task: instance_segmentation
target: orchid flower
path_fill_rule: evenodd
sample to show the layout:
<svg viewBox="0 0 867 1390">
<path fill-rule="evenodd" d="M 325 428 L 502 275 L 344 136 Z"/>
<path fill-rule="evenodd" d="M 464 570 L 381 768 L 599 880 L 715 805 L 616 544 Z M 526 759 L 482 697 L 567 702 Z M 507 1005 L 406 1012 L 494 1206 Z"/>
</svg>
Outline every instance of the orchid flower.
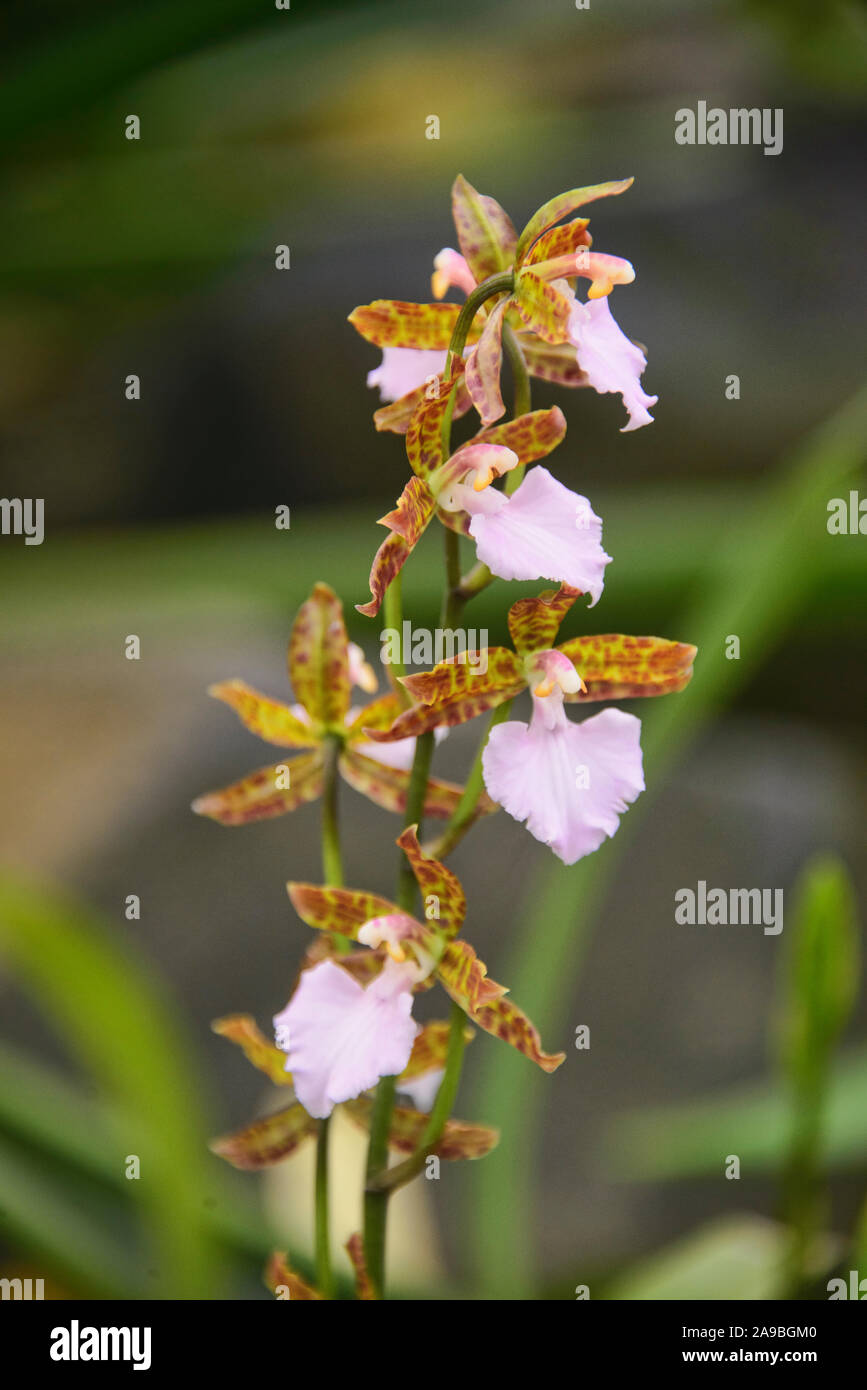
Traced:
<svg viewBox="0 0 867 1390">
<path fill-rule="evenodd" d="M 287 1054 L 263 1035 L 251 1015 L 236 1014 L 214 1021 L 213 1031 L 240 1047 L 250 1062 L 276 1086 L 294 1092 L 293 1103 L 212 1142 L 211 1149 L 239 1169 L 258 1170 L 284 1160 L 319 1132 L 319 1120 L 300 1102 L 298 1080 L 287 1068 Z M 436 1019 L 419 1028 L 412 1023 L 414 1037 L 408 1059 L 397 1077 L 397 1090 L 414 1098 L 415 1107 L 396 1106 L 390 1126 L 389 1146 L 398 1153 L 409 1156 L 418 1146 L 426 1125 L 429 1106 L 415 1102 L 415 1098 L 434 1093 L 445 1066 L 450 1024 Z M 498 1141 L 498 1132 L 490 1127 L 450 1119 L 441 1138 L 430 1151 L 447 1160 L 478 1158 L 491 1151 Z M 384 973 L 386 968 L 372 951 L 363 951 L 340 957 L 340 972 L 347 980 L 376 981 L 375 970 Z M 358 1094 L 339 1105 L 343 1113 L 363 1130 L 369 1128 L 371 1105 L 369 1094 Z M 295 998 L 306 981 L 317 973 L 321 964 L 303 970 Z M 474 1036 L 472 1029 L 466 1028 L 466 1041 Z"/>
<path fill-rule="evenodd" d="M 493 727 L 483 757 L 483 773 L 488 793 L 568 864 L 592 851 L 617 829 L 619 816 L 643 789 L 638 718 L 620 711 L 608 709 L 578 725 L 567 720 L 563 704 L 654 696 L 684 689 L 691 678 L 696 648 L 661 638 L 606 635 L 573 638 L 553 647 L 561 622 L 579 595 L 575 589 L 565 587 L 516 602 L 509 611 L 509 628 L 515 648 L 488 647 L 484 674 L 451 659 L 426 672 L 402 678 L 416 703 L 388 728 L 369 731 L 375 743 L 414 737 L 432 728 L 458 724 L 514 698 L 528 685 L 534 697 L 530 727 L 516 720 Z"/>
<path fill-rule="evenodd" d="M 208 693 L 232 707 L 246 727 L 269 743 L 290 750 L 305 750 L 289 761 L 266 767 L 225 788 L 202 795 L 192 804 L 195 811 L 230 826 L 252 823 L 288 812 L 322 795 L 329 744 L 336 745 L 338 770 L 349 785 L 385 809 L 401 813 L 405 808 L 415 741 L 409 740 L 384 759 L 378 758 L 365 730 L 390 727 L 403 705 L 395 692 L 382 695 L 360 710 L 350 707 L 351 684 L 357 684 L 369 692 L 376 689 L 376 677 L 359 647 L 348 642 L 340 600 L 326 584 L 317 584 L 297 615 L 290 638 L 288 656 L 290 677 L 298 703 L 290 706 L 270 698 L 237 679 L 213 685 Z M 429 779 L 424 815 L 446 819 L 458 804 L 462 789 L 450 783 Z M 496 809 L 487 798 L 482 813 Z"/>
<path fill-rule="evenodd" d="M 455 419 L 474 404 L 485 427 L 505 414 L 500 387 L 503 325 L 509 323 L 529 374 L 564 386 L 591 386 L 599 392 L 621 391 L 631 416 L 626 430 L 651 422 L 647 407 L 656 402 L 640 388 L 639 379 L 647 364 L 642 351 L 622 334 L 606 308 L 592 307 L 608 296 L 615 285 L 632 283 L 636 274 L 629 260 L 590 250 L 589 219 L 580 216 L 558 226 L 565 217 L 590 202 L 628 190 L 631 178 L 572 190 L 549 201 L 533 215 L 519 238 L 507 214 L 493 198 L 480 194 L 460 175 L 452 189 L 452 211 L 461 252 L 445 247 L 435 259 L 431 290 L 438 301 L 453 286 L 467 293 L 494 274 L 512 271 L 513 289 L 482 307 L 470 331 L 465 377 L 455 386 Z M 368 383 L 380 385 L 382 397 L 393 403 L 375 414 L 376 428 L 405 433 L 439 363 L 443 364 L 461 306 L 448 303 L 413 304 L 402 301 L 377 300 L 354 311 L 349 320 L 364 339 L 383 349 L 383 365 L 369 374 Z M 577 300 L 573 283 L 588 278 L 587 305 Z"/>
<path fill-rule="evenodd" d="M 370 573 L 371 600 L 357 608 L 368 617 L 377 614 L 387 588 L 406 561 L 434 515 L 453 530 L 475 539 L 478 558 L 497 576 L 510 579 L 550 579 L 571 584 L 597 601 L 602 589 L 604 568 L 610 559 L 601 547 L 601 522 L 585 498 L 563 486 L 543 467 L 533 469 L 510 496 L 489 486 L 497 478 L 546 456 L 563 438 L 566 423 L 559 407 L 537 411 L 485 430 L 444 459 L 441 426 L 448 407 L 450 383 L 461 377 L 459 364 L 455 376 L 441 382 L 436 396 L 418 407 L 406 435 L 407 454 L 415 475 L 406 486 L 394 509 L 379 521 L 391 531 L 376 553 Z"/>
</svg>

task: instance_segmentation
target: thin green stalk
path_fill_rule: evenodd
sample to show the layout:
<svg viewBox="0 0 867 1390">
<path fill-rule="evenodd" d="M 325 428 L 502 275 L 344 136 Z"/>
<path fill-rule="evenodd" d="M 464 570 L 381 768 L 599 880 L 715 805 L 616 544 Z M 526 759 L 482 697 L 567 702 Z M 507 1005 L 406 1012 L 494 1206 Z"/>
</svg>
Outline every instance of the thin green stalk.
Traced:
<svg viewBox="0 0 867 1390">
<path fill-rule="evenodd" d="M 510 325 L 504 321 L 503 328 L 503 345 L 511 366 L 514 388 L 512 417 L 517 418 L 531 411 L 531 388 L 530 379 L 526 364 L 517 336 Z M 505 490 L 510 496 L 517 488 L 523 479 L 525 469 L 523 465 L 519 465 L 506 476 Z"/>
<path fill-rule="evenodd" d="M 393 1075 L 380 1078 L 376 1089 L 371 1117 L 364 1200 L 364 1252 L 367 1271 L 376 1299 L 383 1299 L 385 1284 L 385 1249 L 388 1195 L 388 1190 L 372 1190 L 371 1184 L 377 1175 L 387 1169 L 388 1157 L 388 1142 L 397 1081 Z"/>
<path fill-rule="evenodd" d="M 511 698 L 495 709 L 492 713 L 479 745 L 461 798 L 442 834 L 426 852 L 436 859 L 443 859 L 463 837 L 472 824 L 477 805 L 484 788 L 482 764 L 483 754 L 491 731 L 495 726 L 508 718 L 512 704 Z"/>
<path fill-rule="evenodd" d="M 452 1007 L 445 1069 L 430 1116 L 417 1149 L 407 1160 L 391 1168 L 381 1170 L 369 1179 L 368 1191 L 390 1193 L 413 1179 L 423 1168 L 427 1158 L 441 1138 L 454 1104 L 459 1083 L 466 1040 L 466 1014 L 457 1004 L 453 1003 Z"/>
<path fill-rule="evenodd" d="M 478 309 L 490 298 L 503 293 L 510 293 L 514 287 L 514 273 L 510 270 L 493 275 L 479 284 L 468 296 L 461 309 L 452 334 L 445 367 L 445 376 L 449 375 L 453 359 L 463 353 L 469 331 Z"/>
<path fill-rule="evenodd" d="M 402 623 L 403 619 L 402 600 L 402 578 L 399 572 L 392 580 L 385 592 L 383 608 L 384 627 L 397 632 L 399 637 L 398 651 L 402 653 Z M 400 659 L 392 663 L 394 678 L 401 678 L 407 673 L 402 654 Z M 397 689 L 406 704 L 410 703 L 408 694 L 403 687 L 398 685 Z"/>
<path fill-rule="evenodd" d="M 395 1093 L 396 1077 L 381 1077 L 376 1090 L 371 1120 L 364 1203 L 364 1250 L 367 1269 L 376 1297 L 383 1298 L 385 1283 L 385 1247 L 389 1186 L 383 1181 L 388 1169 L 388 1144 Z M 486 299 L 513 290 L 514 274 L 510 271 L 490 277 L 471 292 L 461 309 L 452 334 L 444 374 L 449 375 L 454 358 L 462 353 L 475 315 Z M 432 732 L 417 737 L 407 799 L 404 825 L 421 825 L 434 744 L 434 736 Z M 443 626 L 451 626 L 458 621 L 464 600 L 460 596 L 460 551 L 458 535 L 446 528 L 445 554 L 446 578 L 441 621 Z M 417 891 L 416 881 L 406 857 L 401 856 L 396 902 L 404 911 L 413 912 Z M 463 1048 L 463 1032 L 454 1044 L 453 1078 L 444 1092 L 445 1077 L 436 1101 L 451 1107 L 457 1085 Z M 451 421 L 454 398 L 454 391 L 442 425 L 443 455 L 448 458 L 450 450 Z M 389 626 L 400 625 L 399 590 L 387 610 Z"/>
<path fill-rule="evenodd" d="M 343 882 L 343 873 L 338 824 L 338 772 L 337 765 L 340 748 L 339 739 L 329 737 L 325 751 L 325 769 L 322 805 L 322 854 L 324 881 L 330 886 L 341 886 Z"/>
<path fill-rule="evenodd" d="M 330 1249 L 329 1175 L 328 1171 L 329 1133 L 330 1117 L 320 1121 L 317 1137 L 315 1181 L 315 1263 L 318 1289 L 325 1299 L 333 1298 L 334 1286 Z"/>
</svg>

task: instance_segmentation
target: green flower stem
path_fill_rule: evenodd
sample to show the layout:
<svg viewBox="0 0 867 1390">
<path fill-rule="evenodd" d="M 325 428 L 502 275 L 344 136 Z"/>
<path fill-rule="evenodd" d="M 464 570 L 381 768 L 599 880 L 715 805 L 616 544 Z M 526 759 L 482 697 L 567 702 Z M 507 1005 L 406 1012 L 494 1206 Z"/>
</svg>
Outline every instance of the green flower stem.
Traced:
<svg viewBox="0 0 867 1390">
<path fill-rule="evenodd" d="M 439 1142 L 453 1107 L 459 1083 L 466 1040 L 466 1014 L 457 1004 L 453 1003 L 452 1008 L 445 1069 L 429 1119 L 416 1151 L 405 1161 L 391 1168 L 381 1170 L 368 1181 L 368 1192 L 389 1193 L 406 1184 L 422 1171 L 427 1158 Z"/>
<path fill-rule="evenodd" d="M 329 1118 L 321 1121 L 317 1133 L 315 1179 L 315 1262 L 318 1288 L 324 1298 L 332 1298 L 334 1290 L 330 1248 L 330 1216 L 328 1160 Z M 324 881 L 330 886 L 340 886 L 344 883 L 338 819 L 338 760 L 341 744 L 337 737 L 328 736 L 324 752 L 324 781 L 322 805 L 322 856 Z M 338 933 L 330 933 L 331 940 L 338 952 L 343 953 L 350 949 L 350 943 Z"/>
<path fill-rule="evenodd" d="M 392 1184 L 388 1176 L 388 1141 L 394 1104 L 396 1077 L 381 1077 L 376 1090 L 371 1120 L 364 1203 L 364 1253 L 368 1273 L 376 1298 L 384 1297 L 385 1243 L 388 1199 Z M 489 298 L 512 291 L 515 282 L 512 270 L 490 277 L 471 292 L 461 309 L 452 334 L 445 369 L 447 376 L 455 356 L 462 354 L 471 325 L 479 308 Z M 434 744 L 433 732 L 417 737 L 407 799 L 405 825 L 421 825 Z M 450 1070 L 448 1065 L 425 1135 L 433 1131 L 434 1114 L 442 1132 L 457 1089 L 464 1043 L 461 1010 L 461 1028 L 453 1022 L 449 1043 Z M 462 610 L 459 536 L 446 527 L 445 534 L 446 580 L 441 620 L 444 627 L 455 625 Z M 418 887 L 406 856 L 401 857 L 396 901 L 404 911 L 413 912 Z M 386 622 L 400 630 L 400 592 L 392 582 L 386 595 Z M 442 427 L 443 456 L 449 457 L 454 391 L 444 416 Z M 408 1162 L 418 1161 L 420 1150 Z M 435 1140 L 427 1140 L 427 1149 Z"/>
<path fill-rule="evenodd" d="M 330 1226 L 328 1161 L 330 1117 L 320 1121 L 317 1135 L 315 1179 L 315 1262 L 318 1290 L 327 1300 L 334 1297 L 334 1287 L 330 1249 Z"/>
<path fill-rule="evenodd" d="M 512 415 L 516 419 L 531 411 L 531 388 L 530 379 L 525 360 L 517 336 L 511 326 L 504 321 L 503 326 L 503 345 L 510 363 L 513 379 L 514 390 Z M 525 468 L 522 464 L 506 475 L 505 490 L 510 496 L 517 488 L 523 479 Z"/>
<path fill-rule="evenodd" d="M 324 783 L 322 805 L 322 856 L 324 881 L 330 886 L 343 886 L 343 873 L 338 824 L 338 759 L 341 745 L 338 738 L 327 737 L 324 758 Z"/>
<path fill-rule="evenodd" d="M 426 852 L 434 858 L 443 859 L 459 842 L 470 827 L 480 797 L 484 789 L 482 765 L 483 754 L 492 729 L 508 718 L 512 704 L 511 699 L 494 709 L 479 745 L 461 798 L 442 834 Z"/>
<path fill-rule="evenodd" d="M 384 1296 L 385 1247 L 388 1198 L 388 1190 L 374 1190 L 372 1184 L 377 1175 L 387 1170 L 389 1137 L 396 1085 L 396 1076 L 387 1076 L 380 1079 L 376 1089 L 371 1117 L 364 1200 L 364 1252 L 367 1271 L 375 1297 L 381 1300 Z"/>
<path fill-rule="evenodd" d="M 389 628 L 397 632 L 402 641 L 402 577 L 399 572 L 392 580 L 385 592 L 383 608 L 384 628 Z M 390 673 L 393 684 L 407 673 L 403 659 L 391 663 L 392 669 Z M 411 703 L 408 693 L 403 686 L 397 684 L 396 688 L 406 706 Z"/>
<path fill-rule="evenodd" d="M 468 296 L 461 309 L 453 331 L 449 346 L 444 375 L 449 375 L 453 359 L 463 353 L 469 331 L 478 310 L 488 299 L 503 293 L 511 293 L 514 287 L 514 272 L 510 270 L 493 275 L 479 284 Z"/>
</svg>

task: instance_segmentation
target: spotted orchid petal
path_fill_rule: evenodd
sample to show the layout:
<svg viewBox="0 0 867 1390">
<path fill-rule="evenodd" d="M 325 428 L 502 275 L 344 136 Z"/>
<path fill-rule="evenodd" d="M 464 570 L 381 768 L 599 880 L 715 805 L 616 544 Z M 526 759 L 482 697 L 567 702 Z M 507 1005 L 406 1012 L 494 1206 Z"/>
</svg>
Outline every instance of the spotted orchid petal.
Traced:
<svg viewBox="0 0 867 1390">
<path fill-rule="evenodd" d="M 539 595 L 518 600 L 509 608 L 508 619 L 509 632 L 516 650 L 520 654 L 548 649 L 552 647 L 564 619 L 580 595 L 579 590 L 563 584 L 557 591 L 548 590 Z"/>
<path fill-rule="evenodd" d="M 453 406 L 457 385 L 463 380 L 464 364 L 463 359 L 455 359 L 449 377 L 443 376 L 436 385 L 426 392 L 413 417 L 406 432 L 406 448 L 408 460 L 413 471 L 419 478 L 426 480 L 444 463 L 443 442 L 443 424 L 448 412 Z"/>
<path fill-rule="evenodd" d="M 497 201 L 490 196 L 480 194 L 462 175 L 458 175 L 452 187 L 452 212 L 461 251 L 477 283 L 500 271 L 507 269 L 513 262 L 517 241 L 517 234 L 508 216 Z"/>
<path fill-rule="evenodd" d="M 301 1104 L 294 1104 L 290 1107 L 256 1121 L 231 1134 L 212 1141 L 209 1146 L 212 1152 L 241 1170 L 258 1170 L 272 1165 L 288 1157 L 318 1130 L 315 1120 Z"/>
<path fill-rule="evenodd" d="M 632 177 L 624 180 L 613 181 L 571 190 L 554 197 L 537 210 L 522 231 L 516 250 L 515 263 L 519 265 L 523 264 L 529 249 L 544 232 L 562 219 L 586 204 L 604 197 L 617 195 L 629 189 L 633 182 Z"/>
<path fill-rule="evenodd" d="M 569 338 L 576 350 L 577 361 L 587 376 L 591 386 L 599 393 L 619 393 L 630 417 L 621 432 L 629 432 L 653 421 L 648 408 L 656 404 L 658 397 L 646 394 L 639 383 L 647 364 L 644 352 L 628 339 L 612 316 L 607 298 L 602 297 L 584 304 L 576 300 L 569 319 Z"/>
<path fill-rule="evenodd" d="M 318 798 L 323 793 L 324 771 L 321 750 L 312 753 L 302 754 L 289 762 L 263 768 L 228 787 L 202 795 L 191 804 L 194 812 L 211 818 L 226 826 L 249 824 L 290 812 L 305 803 Z"/>
<path fill-rule="evenodd" d="M 375 1085 L 382 1076 L 399 1074 L 408 1062 L 418 1027 L 411 1015 L 415 967 L 388 961 L 376 979 L 365 988 L 333 961 L 325 961 L 302 974 L 296 990 L 287 1007 L 274 1017 L 278 1045 L 287 1052 L 287 1065 L 293 1075 L 296 1094 L 307 1113 L 316 1118 L 327 1118 L 335 1104 L 355 1098 Z"/>
<path fill-rule="evenodd" d="M 447 1121 L 441 1137 L 431 1148 L 430 1152 L 445 1160 L 475 1159 L 484 1156 L 498 1143 L 499 1132 L 487 1126 L 473 1124 L 455 1119 Z M 389 1148 L 398 1153 L 413 1154 L 419 1147 L 428 1123 L 428 1115 L 404 1106 L 395 1106 L 392 1114 L 388 1142 Z M 373 1103 L 368 1097 L 360 1096 L 344 1105 L 346 1114 L 362 1128 L 369 1129 Z"/>
<path fill-rule="evenodd" d="M 656 637 L 635 637 L 618 634 L 601 634 L 573 638 L 561 644 L 558 650 L 566 656 L 583 678 L 584 689 L 565 695 L 566 701 L 585 702 L 615 699 L 628 699 L 660 695 L 680 691 L 690 682 L 697 650 L 694 646 Z"/>
<path fill-rule="evenodd" d="M 484 426 L 490 425 L 505 413 L 505 406 L 502 396 L 500 380 L 502 364 L 502 337 L 505 312 L 510 300 L 505 296 L 492 309 L 486 321 L 478 342 L 469 352 L 466 363 L 466 386 Z"/>
<path fill-rule="evenodd" d="M 289 673 L 295 695 L 311 717 L 322 724 L 341 728 L 350 706 L 350 682 L 348 641 L 341 602 L 332 589 L 324 583 L 318 583 L 297 614 L 290 637 L 288 656 Z"/>
<path fill-rule="evenodd" d="M 521 334 L 520 345 L 527 369 L 531 376 L 559 385 L 571 388 L 589 387 L 590 383 L 586 374 L 578 364 L 572 343 L 549 344 L 527 334 Z"/>
<path fill-rule="evenodd" d="M 572 297 L 566 280 L 550 281 L 541 277 L 538 273 L 539 267 L 520 270 L 515 278 L 513 303 L 524 324 L 546 344 L 558 345 L 568 341 L 569 320 L 572 307 Z"/>
<path fill-rule="evenodd" d="M 302 706 L 298 712 L 281 702 L 262 694 L 242 680 L 234 679 L 209 686 L 208 694 L 231 707 L 246 727 L 265 741 L 278 746 L 296 749 L 308 749 L 316 746 L 320 739 Z"/>
<path fill-rule="evenodd" d="M 485 670 L 459 659 L 445 660 L 430 671 L 405 677 L 401 682 L 415 701 L 413 707 L 400 713 L 389 728 L 368 728 L 368 736 L 379 745 L 386 744 L 437 728 L 462 723 L 512 698 L 524 688 L 526 681 L 523 665 L 509 648 L 491 647 L 485 649 Z"/>
<path fill-rule="evenodd" d="M 239 1046 L 251 1064 L 266 1075 L 276 1085 L 292 1085 L 292 1077 L 286 1070 L 286 1056 L 264 1037 L 254 1019 L 250 1015 L 234 1014 L 214 1021 L 211 1025 L 212 1031 Z"/>
<path fill-rule="evenodd" d="M 417 827 L 413 826 L 405 829 L 396 842 L 406 855 L 417 883 L 425 911 L 426 920 L 435 922 L 440 931 L 449 937 L 456 935 L 460 930 L 466 914 L 466 899 L 462 886 L 456 876 L 442 862 L 423 853 L 417 838 Z"/>
<path fill-rule="evenodd" d="M 467 488 L 461 490 L 460 499 L 472 518 L 469 530 L 476 544 L 478 558 L 501 578 L 528 580 L 544 578 L 570 586 L 590 595 L 593 606 L 602 593 L 604 568 L 611 561 L 601 545 L 602 523 L 585 498 L 569 490 L 540 465 L 532 469 L 511 497 L 491 488 L 475 495 Z"/>
<path fill-rule="evenodd" d="M 524 1012 L 509 999 L 504 997 L 509 991 L 488 977 L 487 968 L 467 942 L 453 940 L 446 949 L 437 967 L 437 977 L 454 1000 L 479 1027 L 513 1046 L 548 1073 L 554 1070 L 565 1060 L 565 1054 L 548 1054 L 542 1050 L 539 1033 Z"/>
<path fill-rule="evenodd" d="M 343 779 L 358 792 L 385 809 L 400 814 L 406 810 L 411 778 L 410 767 L 394 766 L 379 760 L 378 753 L 372 757 L 365 756 L 356 744 L 346 747 L 340 756 L 338 766 Z M 463 794 L 463 787 L 435 778 L 429 778 L 425 793 L 423 811 L 425 816 L 436 819 L 448 819 L 457 808 Z M 476 815 L 490 814 L 498 808 L 485 796 L 477 805 Z"/>
<path fill-rule="evenodd" d="M 461 307 L 452 303 L 415 304 L 411 302 L 381 299 L 358 307 L 349 316 L 348 320 L 364 340 L 382 348 L 395 347 L 427 351 L 443 351 L 447 350 Z M 475 326 L 470 329 L 467 341 L 474 342 L 480 327 Z"/>
<path fill-rule="evenodd" d="M 432 383 L 426 378 L 424 383 L 392 403 L 383 406 L 374 412 L 373 419 L 376 430 L 405 435 L 416 411 L 425 399 Z M 472 402 L 462 377 L 455 384 L 452 417 L 455 421 L 466 414 L 472 407 Z M 574 373 L 580 375 L 574 360 L 574 353 L 570 348 L 567 353 Z"/>
<path fill-rule="evenodd" d="M 589 218 L 576 218 L 565 224 L 552 227 L 538 238 L 524 257 L 523 264 L 528 267 L 562 256 L 575 255 L 579 247 L 592 245 L 592 238 L 588 230 Z"/>
<path fill-rule="evenodd" d="M 489 792 L 515 820 L 524 821 L 533 837 L 548 845 L 563 862 L 570 865 L 596 849 L 618 829 L 619 817 L 644 789 L 638 718 L 617 709 L 608 709 L 578 724 L 566 719 L 561 696 L 558 710 L 556 693 L 544 699 L 534 697 L 530 726 L 514 720 L 493 728 L 483 755 L 483 776 Z"/>
<path fill-rule="evenodd" d="M 500 424 L 493 425 L 479 432 L 471 442 L 475 444 L 486 443 L 504 447 L 516 453 L 520 466 L 526 466 L 550 454 L 566 435 L 566 419 L 559 407 L 555 406 L 548 409 L 532 411 Z"/>
</svg>

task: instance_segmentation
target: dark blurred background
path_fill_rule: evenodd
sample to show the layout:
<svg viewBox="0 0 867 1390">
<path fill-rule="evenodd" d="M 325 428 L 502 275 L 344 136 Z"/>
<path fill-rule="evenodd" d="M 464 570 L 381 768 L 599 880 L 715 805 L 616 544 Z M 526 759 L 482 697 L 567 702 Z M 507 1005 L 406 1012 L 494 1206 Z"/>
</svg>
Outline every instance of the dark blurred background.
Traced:
<svg viewBox="0 0 867 1390">
<path fill-rule="evenodd" d="M 651 632 L 703 643 L 698 691 L 674 698 L 654 744 L 660 768 L 623 850 L 606 846 L 592 869 L 593 921 L 539 940 L 532 972 L 526 931 L 550 864 L 546 852 L 503 813 L 481 827 L 453 856 L 473 907 L 468 933 L 495 975 L 530 1005 L 552 1050 L 589 1023 L 593 1043 L 551 1078 L 513 1074 L 484 1035 L 471 1046 L 458 1113 L 504 1126 L 500 1151 L 404 1199 L 427 1234 L 397 1265 L 409 1286 L 569 1297 L 574 1284 L 618 1279 L 625 1267 L 718 1217 L 777 1212 L 774 1142 L 736 1184 L 721 1180 L 722 1161 L 626 1151 L 625 1113 L 765 1084 L 783 942 L 754 928 L 674 929 L 674 892 L 697 883 L 791 890 L 810 854 L 832 849 L 863 885 L 864 764 L 863 537 L 828 537 L 822 480 L 850 450 L 851 401 L 864 379 L 863 179 L 866 24 L 862 5 L 684 0 L 504 3 L 294 4 L 289 12 L 244 0 L 6 5 L 0 256 L 2 495 L 46 498 L 46 543 L 1 538 L 5 863 L 36 887 L 58 883 L 103 918 L 106 944 L 149 964 L 180 1028 L 205 1134 L 243 1122 L 264 1099 L 259 1079 L 207 1026 L 221 1012 L 250 1010 L 263 1025 L 284 1001 L 307 930 L 290 914 L 283 880 L 318 876 L 318 811 L 230 833 L 189 814 L 190 799 L 267 761 L 269 754 L 204 695 L 209 682 L 234 675 L 286 697 L 285 643 L 295 609 L 320 577 L 341 592 L 354 638 L 376 655 L 376 628 L 358 616 L 381 516 L 407 477 L 402 439 L 374 433 L 366 374 L 380 358 L 344 321 L 355 305 L 379 297 L 427 300 L 432 256 L 455 241 L 448 192 L 457 171 L 503 204 L 519 227 L 555 191 L 634 174 L 632 191 L 591 209 L 595 246 L 633 261 L 637 282 L 614 293 L 618 322 L 648 349 L 647 390 L 660 394 L 654 426 L 623 436 L 620 399 L 534 384 L 534 405 L 562 404 L 570 430 L 554 461 L 559 478 L 591 497 L 614 558 L 601 604 L 568 630 Z M 257 1296 L 259 1256 L 277 1226 L 298 1241 L 308 1194 L 299 1157 L 271 1176 L 234 1185 L 256 1231 L 225 1254 L 226 1285 L 239 1296 Z M 846 1143 L 834 1150 L 830 1229 L 850 1230 L 865 1189 L 866 1014 L 859 1003 L 846 1044 L 861 1070 L 848 1093 Z M 783 108 L 784 148 L 678 146 L 674 112 L 697 104 Z M 0 979 L 10 1058 L 24 1052 L 65 1070 L 69 1048 L 48 1000 L 10 965 Z M 346 881 L 391 892 L 393 820 L 345 791 Z M 25 1192 L 5 1227 L 10 1269 L 33 1249 L 63 1290 L 100 1289 L 100 1255 L 85 1269 L 39 1227 L 37 1196 Z M 405 579 L 406 610 L 418 625 L 435 622 L 440 560 L 432 534 Z M 438 755 L 442 776 L 464 776 L 480 730 L 458 729 Z M 506 598 L 498 587 L 466 619 L 503 638 Z M 36 1135 L 7 1114 L 21 1173 Z M 566 924 L 584 897 L 576 876 L 561 881 Z M 55 1190 L 89 1212 L 62 1163 Z M 742 636 L 742 667 L 724 660 L 728 634 Z M 142 895 L 141 921 L 123 919 L 128 893 Z M 141 636 L 142 660 L 123 659 L 128 633 Z M 292 507 L 291 531 L 275 531 L 274 508 Z M 124 139 L 126 115 L 140 116 L 141 140 Z M 128 374 L 141 376 L 141 400 L 124 399 Z M 276 245 L 290 246 L 291 270 L 275 270 Z M 740 400 L 724 396 L 729 374 L 740 376 Z M 439 116 L 440 140 L 424 138 L 429 115 Z M 739 1119 L 722 1153 L 739 1152 Z"/>
</svg>

